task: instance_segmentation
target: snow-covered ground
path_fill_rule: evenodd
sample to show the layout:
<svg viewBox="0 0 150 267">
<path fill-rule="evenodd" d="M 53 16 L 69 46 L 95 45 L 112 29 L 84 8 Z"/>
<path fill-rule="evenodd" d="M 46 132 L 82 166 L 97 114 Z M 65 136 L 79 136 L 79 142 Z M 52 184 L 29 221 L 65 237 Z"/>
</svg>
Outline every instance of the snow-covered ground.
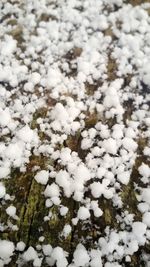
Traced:
<svg viewBox="0 0 150 267">
<path fill-rule="evenodd" d="M 0 0 L 0 144 L 0 207 L 1 211 L 0 228 L 0 267 L 7 266 L 22 266 L 93 267 L 150 266 L 150 77 L 150 5 L 149 1 L 96 0 Z"/>
</svg>

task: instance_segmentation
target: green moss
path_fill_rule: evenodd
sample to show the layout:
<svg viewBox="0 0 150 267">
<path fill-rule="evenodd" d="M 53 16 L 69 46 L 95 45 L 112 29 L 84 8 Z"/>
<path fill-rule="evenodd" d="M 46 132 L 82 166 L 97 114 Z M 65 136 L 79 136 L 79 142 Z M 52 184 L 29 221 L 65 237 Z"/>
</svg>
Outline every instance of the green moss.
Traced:
<svg viewBox="0 0 150 267">
<path fill-rule="evenodd" d="M 111 225 L 112 221 L 112 216 L 109 209 L 107 208 L 105 208 L 104 213 L 104 214 L 106 225 Z"/>
<path fill-rule="evenodd" d="M 124 185 L 122 188 L 122 192 L 120 194 L 123 204 L 124 209 L 129 211 L 129 213 L 134 214 L 135 214 L 135 215 L 134 219 L 141 220 L 141 214 L 138 210 L 137 207 L 138 203 L 137 198 L 137 194 L 134 189 L 132 182 L 131 181 L 128 185 Z"/>
<path fill-rule="evenodd" d="M 41 185 L 39 185 L 33 178 L 31 185 L 31 186 L 25 207 L 23 215 L 20 221 L 20 239 L 24 241 L 27 245 L 30 241 L 30 230 L 33 220 L 34 213 L 36 212 L 38 202 L 41 195 Z"/>
<path fill-rule="evenodd" d="M 45 118 L 47 113 L 47 108 L 43 107 L 44 108 L 41 108 L 37 110 L 36 111 L 33 115 L 33 118 L 31 124 L 31 128 L 33 129 L 37 129 L 38 127 L 37 119 L 40 118 Z"/>
<path fill-rule="evenodd" d="M 87 128 L 94 127 L 96 123 L 97 123 L 99 118 L 98 119 L 98 114 L 95 112 L 91 114 L 88 114 L 85 120 L 85 125 Z"/>
<path fill-rule="evenodd" d="M 107 70 L 108 80 L 111 81 L 116 79 L 117 75 L 116 76 L 117 68 L 117 64 L 114 58 L 111 57 L 111 55 L 109 55 L 108 60 L 107 66 Z M 107 33 L 106 35 L 108 35 L 108 33 L 111 34 L 112 38 L 113 36 L 113 31 L 112 33 L 111 28 Z"/>
<path fill-rule="evenodd" d="M 71 149 L 72 151 L 76 151 L 77 153 L 80 142 L 81 132 L 79 131 L 78 130 L 75 136 L 69 135 L 66 141 L 65 140 L 65 145 Z"/>
</svg>

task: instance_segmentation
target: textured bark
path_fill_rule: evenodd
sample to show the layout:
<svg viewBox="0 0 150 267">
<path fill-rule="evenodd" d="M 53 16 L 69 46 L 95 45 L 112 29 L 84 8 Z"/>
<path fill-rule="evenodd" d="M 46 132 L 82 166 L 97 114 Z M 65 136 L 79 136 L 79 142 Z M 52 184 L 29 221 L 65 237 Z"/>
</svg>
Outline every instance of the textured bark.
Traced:
<svg viewBox="0 0 150 267">
<path fill-rule="evenodd" d="M 25 243 L 27 247 L 31 246 L 36 247 L 39 243 L 39 236 L 45 236 L 44 244 L 50 243 L 53 246 L 60 246 L 69 253 L 70 261 L 72 260 L 72 254 L 77 244 L 82 240 L 87 248 L 91 248 L 95 246 L 95 243 L 104 231 L 105 227 L 109 226 L 114 229 L 121 230 L 120 225 L 117 221 L 116 216 L 122 210 L 115 210 L 110 200 L 106 200 L 102 196 L 99 200 L 99 205 L 104 212 L 102 217 L 97 219 L 92 214 L 91 221 L 89 224 L 78 223 L 78 225 L 74 227 L 70 235 L 65 240 L 61 235 L 63 228 L 65 224 L 71 224 L 72 218 L 76 217 L 77 212 L 80 205 L 71 198 L 63 197 L 62 204 L 68 207 L 69 211 L 65 217 L 60 216 L 57 205 L 50 208 L 45 208 L 45 198 L 43 195 L 44 187 L 36 182 L 34 178 L 35 173 L 34 168 L 35 166 L 39 166 L 44 169 L 47 169 L 48 165 L 53 165 L 58 171 L 60 167 L 57 163 L 46 157 L 32 155 L 28 164 L 26 172 L 22 173 L 17 169 L 12 170 L 11 179 L 6 180 L 5 183 L 8 195 L 15 196 L 13 203 L 17 210 L 18 221 L 7 216 L 5 210 L 7 207 L 5 203 L 0 207 L 0 221 L 9 227 L 1 233 L 1 238 L 13 241 L 15 244 L 21 240 Z M 137 169 L 142 162 L 148 163 L 146 158 L 142 154 L 143 148 L 147 145 L 147 140 L 140 137 L 138 143 L 138 155 L 132 171 L 131 178 L 129 184 L 122 186 L 121 196 L 124 209 L 134 214 L 136 220 L 141 220 L 141 214 L 137 209 L 137 202 L 136 193 L 134 189 L 134 181 L 140 186 L 140 180 Z M 81 137 L 80 132 L 75 137 L 69 136 L 64 145 L 64 147 L 68 147 L 73 151 L 78 152 L 79 157 L 84 161 L 87 152 L 81 150 Z M 127 267 L 137 267 L 142 266 L 142 262 L 140 260 L 140 256 L 143 251 L 150 252 L 150 246 L 148 244 L 131 257 L 131 263 L 125 263 Z M 93 113 L 94 114 L 87 114 L 86 123 L 86 128 L 90 128 L 94 126 L 98 120 L 105 120 L 105 118 L 99 118 L 97 114 Z M 108 74 L 110 82 L 116 78 L 116 62 L 110 58 L 108 64 Z M 23 52 L 22 39 L 22 31 L 21 26 L 16 26 L 16 30 L 12 31 L 11 33 L 15 39 L 19 41 L 22 50 Z M 44 108 L 35 113 L 31 127 L 35 129 L 37 125 L 36 121 L 38 117 L 45 117 L 47 112 L 47 107 Z M 132 116 L 132 103 L 126 103 L 126 110 L 124 118 L 124 122 Z M 87 84 L 87 94 L 92 95 L 99 85 L 91 85 Z M 136 5 L 149 1 L 135 0 L 131 0 L 126 2 Z M 17 266 L 16 261 L 17 255 L 14 255 L 13 260 L 8 266 L 13 267 Z M 49 211 L 53 214 L 49 221 L 44 221 L 43 218 L 48 215 Z M 11 230 L 11 223 L 17 225 L 18 230 Z M 113 37 L 111 29 L 108 29 L 105 34 Z M 82 52 L 76 49 L 74 53 L 76 57 Z M 17 23 L 14 19 L 9 21 L 12 26 Z M 43 133 L 39 133 L 41 140 L 46 138 Z M 43 15 L 42 20 L 46 21 L 50 18 Z M 112 125 L 116 122 L 109 119 L 108 124 Z M 47 105 L 48 106 L 52 105 L 51 99 L 49 99 Z M 86 195 L 92 198 L 88 191 Z M 128 84 L 130 80 L 130 76 L 126 82 Z M 29 263 L 23 267 L 30 266 L 30 263 Z M 46 262 L 42 266 L 46 266 Z"/>
<path fill-rule="evenodd" d="M 35 182 L 33 167 L 38 165 L 42 168 L 46 168 L 49 164 L 57 164 L 44 157 L 38 157 L 32 156 L 26 172 L 22 174 L 17 170 L 12 170 L 12 178 L 6 181 L 7 192 L 11 195 L 15 195 L 14 204 L 17 209 L 17 214 L 20 219 L 16 221 L 9 218 L 5 211 L 6 206 L 4 204 L 1 208 L 1 221 L 9 223 L 17 224 L 18 228 L 18 231 L 14 231 L 9 228 L 1 234 L 1 238 L 10 240 L 16 243 L 21 240 L 26 243 L 26 247 L 31 246 L 36 247 L 39 243 L 39 236 L 45 236 L 44 244 L 50 243 L 53 246 L 60 246 L 69 253 L 70 261 L 72 258 L 72 254 L 77 244 L 82 240 L 87 248 L 94 248 L 95 243 L 104 231 L 106 225 L 117 230 L 121 230 L 120 225 L 117 221 L 116 216 L 121 211 L 114 209 L 110 200 L 106 200 L 102 196 L 99 200 L 99 205 L 103 211 L 103 216 L 97 219 L 92 214 L 91 221 L 89 224 L 78 223 L 78 225 L 74 227 L 70 235 L 65 240 L 61 235 L 63 228 L 65 224 L 71 224 L 71 219 L 75 217 L 79 206 L 80 205 L 71 198 L 70 199 L 63 197 L 62 204 L 68 207 L 69 211 L 66 217 L 62 217 L 59 213 L 58 207 L 53 205 L 50 209 L 45 207 L 45 198 L 42 193 L 45 187 Z M 139 155 L 137 159 L 131 175 L 130 184 L 122 186 L 121 198 L 122 198 L 124 210 L 127 210 L 131 213 L 135 214 L 135 220 L 141 220 L 141 214 L 137 209 L 137 202 L 136 193 L 133 185 L 135 181 L 138 185 L 140 182 L 137 169 L 141 162 L 148 162 L 142 155 Z M 79 153 L 80 157 L 84 159 L 85 156 L 80 147 L 80 135 L 78 135 L 75 140 L 70 137 L 67 141 L 65 145 Z M 139 266 L 140 258 L 141 251 L 149 251 L 149 245 L 147 245 L 137 253 L 133 255 L 131 263 L 126 264 L 126 266 Z M 139 139 L 139 154 L 143 149 L 143 145 L 145 146 L 146 140 Z M 47 216 L 49 211 L 53 214 L 50 220 L 44 222 L 43 218 Z M 92 119 L 88 119 L 88 126 L 92 124 Z M 13 259 L 14 261 L 13 266 L 17 266 L 15 262 L 16 260 L 16 254 Z M 12 267 L 12 262 L 8 265 Z M 86 239 L 87 235 L 89 239 Z M 89 193 L 87 192 L 87 197 Z M 93 123 L 95 123 L 94 119 Z"/>
</svg>

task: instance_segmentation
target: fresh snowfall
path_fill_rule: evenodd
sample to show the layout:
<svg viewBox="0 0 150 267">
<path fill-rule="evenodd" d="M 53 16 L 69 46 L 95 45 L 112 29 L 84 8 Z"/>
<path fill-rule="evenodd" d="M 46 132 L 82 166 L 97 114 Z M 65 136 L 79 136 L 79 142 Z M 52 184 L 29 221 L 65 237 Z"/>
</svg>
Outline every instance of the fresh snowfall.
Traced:
<svg viewBox="0 0 150 267">
<path fill-rule="evenodd" d="M 150 267 L 150 0 L 131 0 L 0 0 L 0 7 L 0 267 L 46 267 L 50 266 L 61 267 Z"/>
</svg>

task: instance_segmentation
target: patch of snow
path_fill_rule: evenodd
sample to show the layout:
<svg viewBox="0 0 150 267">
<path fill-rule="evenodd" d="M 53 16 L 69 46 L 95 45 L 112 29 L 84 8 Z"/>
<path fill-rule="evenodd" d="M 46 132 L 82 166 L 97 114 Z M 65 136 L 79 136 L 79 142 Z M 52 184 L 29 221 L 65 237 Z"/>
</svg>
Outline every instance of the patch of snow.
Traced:
<svg viewBox="0 0 150 267">
<path fill-rule="evenodd" d="M 73 260 L 75 264 L 75 266 L 80 267 L 82 266 L 83 267 L 89 264 L 90 258 L 88 254 L 88 253 L 85 248 L 82 244 L 78 244 L 78 246 L 77 246 L 75 251 L 73 255 Z"/>
<path fill-rule="evenodd" d="M 42 170 L 36 174 L 35 177 L 34 177 L 38 184 L 39 183 L 43 185 L 46 185 L 48 181 L 49 176 L 49 172 L 45 170 Z"/>
<path fill-rule="evenodd" d="M 79 208 L 77 215 L 78 219 L 83 220 L 89 219 L 90 218 L 90 214 L 89 210 L 85 207 L 83 207 L 83 206 Z"/>
<path fill-rule="evenodd" d="M 71 225 L 67 224 L 66 224 L 63 229 L 63 232 L 62 233 L 65 238 L 67 238 L 67 236 L 71 233 L 72 229 Z"/>
<path fill-rule="evenodd" d="M 142 164 L 138 169 L 138 170 L 140 174 L 141 175 L 148 178 L 149 176 L 150 178 L 150 168 L 147 164 L 143 163 Z"/>
<path fill-rule="evenodd" d="M 23 251 L 25 250 L 25 246 L 26 246 L 24 242 L 22 241 L 21 241 L 17 243 L 16 248 L 17 250 L 22 252 Z"/>
<path fill-rule="evenodd" d="M 14 242 L 12 242 L 5 240 L 0 240 L 0 257 L 4 262 L 4 264 L 8 262 L 9 264 L 10 258 L 13 254 L 15 249 L 15 247 L 13 243 Z"/>
<path fill-rule="evenodd" d="M 49 244 L 45 245 L 43 245 L 42 248 L 43 252 L 45 256 L 50 256 L 52 252 L 52 246 Z"/>
<path fill-rule="evenodd" d="M 143 223 L 146 225 L 148 225 L 146 226 L 150 228 L 150 211 L 149 213 L 148 211 L 144 213 L 142 219 Z"/>
<path fill-rule="evenodd" d="M 11 205 L 12 206 L 10 206 L 6 209 L 6 213 L 11 217 L 15 218 L 16 212 L 16 207 L 15 207 Z"/>
<path fill-rule="evenodd" d="M 45 197 L 57 197 L 55 196 L 59 197 L 60 193 L 59 186 L 54 183 L 50 184 L 52 185 L 47 185 L 47 186 L 44 192 Z"/>
<path fill-rule="evenodd" d="M 23 253 L 23 257 L 22 255 L 24 261 L 26 262 L 33 261 L 38 258 L 38 255 L 35 249 L 31 246 Z"/>
<path fill-rule="evenodd" d="M 3 183 L 0 183 L 0 199 L 4 197 L 6 193 L 6 189 Z"/>
</svg>

